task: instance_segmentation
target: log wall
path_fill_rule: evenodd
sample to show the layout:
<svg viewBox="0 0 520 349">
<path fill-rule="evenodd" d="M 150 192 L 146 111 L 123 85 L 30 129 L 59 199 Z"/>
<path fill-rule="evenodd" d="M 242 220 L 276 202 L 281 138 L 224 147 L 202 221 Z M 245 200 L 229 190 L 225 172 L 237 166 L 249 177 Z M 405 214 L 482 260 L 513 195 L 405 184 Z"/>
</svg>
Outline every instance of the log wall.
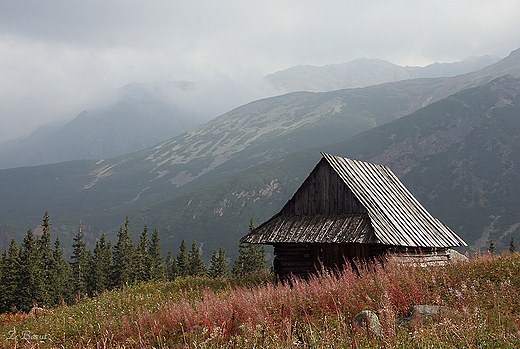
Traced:
<svg viewBox="0 0 520 349">
<path fill-rule="evenodd" d="M 438 264 L 446 263 L 449 259 L 446 248 L 425 248 L 420 250 L 408 248 L 402 248 L 378 244 L 300 244 L 282 243 L 273 245 L 275 258 L 273 264 L 275 273 L 280 280 L 286 280 L 292 275 L 305 278 L 310 274 L 316 273 L 323 267 L 333 270 L 341 269 L 346 262 L 361 261 L 373 261 L 375 257 L 383 256 L 388 253 L 393 257 L 405 262 L 421 265 Z"/>
<path fill-rule="evenodd" d="M 290 201 L 289 200 L 280 213 L 282 215 L 314 215 L 318 214 L 331 215 L 350 213 L 366 213 L 367 211 L 332 167 L 322 160 L 298 190 Z"/>
</svg>

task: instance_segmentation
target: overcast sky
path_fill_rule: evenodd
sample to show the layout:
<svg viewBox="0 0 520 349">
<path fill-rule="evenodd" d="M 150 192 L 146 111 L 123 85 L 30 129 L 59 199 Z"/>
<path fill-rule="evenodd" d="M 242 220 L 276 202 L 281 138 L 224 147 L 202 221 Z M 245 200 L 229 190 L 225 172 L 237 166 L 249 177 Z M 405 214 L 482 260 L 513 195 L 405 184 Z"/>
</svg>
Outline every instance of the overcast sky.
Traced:
<svg viewBox="0 0 520 349">
<path fill-rule="evenodd" d="M 204 86 L 202 96 L 215 113 L 212 117 L 267 93 L 260 84 L 261 78 L 267 74 L 301 64 L 322 65 L 347 62 L 360 57 L 386 59 L 396 64 L 423 66 L 430 63 L 459 61 L 469 56 L 493 54 L 504 57 L 520 46 L 520 0 L 402 0 L 392 1 L 360 0 L 354 1 L 310 0 L 202 0 L 93 1 L 53 0 L 1 0 L 0 8 L 0 140 L 17 137 L 41 124 L 57 118 L 73 118 L 80 112 L 97 104 L 111 91 L 132 82 L 148 83 L 168 80 L 175 81 L 186 80 Z"/>
</svg>

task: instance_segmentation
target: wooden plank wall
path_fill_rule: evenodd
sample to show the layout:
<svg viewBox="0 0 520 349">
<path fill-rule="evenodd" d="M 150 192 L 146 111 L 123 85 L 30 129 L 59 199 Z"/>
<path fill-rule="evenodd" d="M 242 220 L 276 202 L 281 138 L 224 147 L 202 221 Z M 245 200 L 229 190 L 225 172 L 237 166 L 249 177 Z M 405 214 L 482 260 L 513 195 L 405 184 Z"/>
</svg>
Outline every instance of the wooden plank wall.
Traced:
<svg viewBox="0 0 520 349">
<path fill-rule="evenodd" d="M 441 265 L 446 263 L 449 261 L 448 248 L 431 248 L 413 249 L 401 247 L 394 247 L 391 248 L 392 258 L 398 259 L 402 262 L 423 266 L 430 265 Z"/>
<path fill-rule="evenodd" d="M 393 258 L 397 258 L 401 261 L 421 265 L 428 265 L 433 264 L 438 265 L 446 263 L 449 259 L 446 248 L 425 248 L 418 250 L 411 248 L 402 248 L 378 244 L 298 244 L 282 243 L 280 244 L 274 244 L 274 251 L 275 257 L 273 265 L 275 273 L 281 280 L 285 280 L 292 275 L 305 278 L 310 274 L 314 273 L 324 267 L 333 270 L 340 268 L 345 264 L 345 261 L 372 261 L 375 257 L 382 256 L 389 252 Z"/>
<path fill-rule="evenodd" d="M 279 278 L 281 280 L 285 280 L 292 274 L 299 277 L 306 278 L 310 273 L 314 273 L 316 270 L 317 260 L 316 249 L 313 244 L 305 245 L 307 244 L 274 244 L 274 250 L 275 258 L 273 264 L 275 273 Z"/>
<path fill-rule="evenodd" d="M 311 273 L 321 270 L 322 266 L 329 269 L 335 270 L 342 267 L 346 261 L 359 260 L 370 260 L 374 257 L 385 253 L 388 247 L 381 245 L 359 244 L 298 244 L 282 243 L 280 244 L 274 244 L 274 250 L 275 258 L 273 263 L 275 274 L 282 280 L 288 278 L 290 274 L 305 278 Z"/>
<path fill-rule="evenodd" d="M 279 214 L 286 215 L 307 215 L 324 214 L 328 215 L 348 213 L 366 213 L 367 211 L 340 177 L 325 160 L 322 160 L 315 168 L 290 201 L 289 200 Z"/>
</svg>

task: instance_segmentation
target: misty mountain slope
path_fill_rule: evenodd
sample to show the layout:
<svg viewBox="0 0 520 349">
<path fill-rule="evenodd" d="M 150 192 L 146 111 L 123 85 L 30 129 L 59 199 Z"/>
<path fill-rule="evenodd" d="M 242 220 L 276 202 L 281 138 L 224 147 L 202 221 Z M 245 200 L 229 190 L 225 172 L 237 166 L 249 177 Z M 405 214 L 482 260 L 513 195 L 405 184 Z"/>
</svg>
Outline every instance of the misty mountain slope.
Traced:
<svg viewBox="0 0 520 349">
<path fill-rule="evenodd" d="M 520 77 L 520 48 L 505 58 L 483 70 L 450 78 L 416 79 L 383 84 L 359 89 L 350 89 L 319 93 L 298 92 L 253 102 L 223 115 L 185 135 L 163 143 L 157 147 L 148 159 L 158 163 L 154 171 L 158 171 L 160 167 L 167 165 L 188 165 L 182 172 L 173 172 L 180 177 L 171 180 L 173 184 L 181 186 L 198 178 L 209 171 L 213 173 L 235 171 L 269 160 L 276 156 L 301 149 L 345 139 L 357 132 L 364 127 L 374 127 L 394 120 L 465 89 L 484 84 L 496 77 L 509 73 L 515 77 Z M 258 132 L 240 131 L 241 137 L 229 131 L 229 127 L 235 127 L 242 124 L 247 119 L 253 129 L 259 125 L 263 126 L 269 125 Z M 190 170 L 192 162 L 203 167 L 193 168 L 200 173 L 195 174 Z"/>
<path fill-rule="evenodd" d="M 39 129 L 23 141 L 12 141 L 7 144 L 0 144 L 0 168 L 7 168 L 45 164 L 71 160 L 86 159 L 109 158 L 137 151 L 194 128 L 207 116 L 202 116 L 189 108 L 179 106 L 185 98 L 191 98 L 189 93 L 197 88 L 193 83 L 182 81 L 180 82 L 166 82 L 148 85 L 134 83 L 119 89 L 120 96 L 116 101 L 101 108 L 95 108 L 82 113 L 68 124 L 51 135 L 44 137 Z M 385 61 L 360 59 L 344 68 L 362 80 L 377 78 L 368 84 L 375 84 L 390 80 L 401 80 L 407 77 L 402 74 L 402 68 Z M 493 61 L 496 57 L 487 56 L 469 58 L 461 62 L 449 64 L 436 64 L 423 68 L 406 67 L 412 76 L 434 76 L 455 71 L 459 72 L 480 66 L 487 62 Z M 330 68 L 328 73 L 330 77 L 338 78 L 337 69 Z M 404 115 L 424 105 L 414 105 L 413 109 L 399 114 Z M 389 74 L 395 74 L 391 79 L 379 79 Z M 444 94 L 431 99 L 434 100 L 448 96 Z M 458 91 L 455 86 L 449 93 Z M 424 70 L 424 74 L 413 73 Z M 398 69 L 401 73 L 395 73 Z"/>
<path fill-rule="evenodd" d="M 26 157 L 40 147 L 40 145 L 44 143 L 57 131 L 66 125 L 67 121 L 56 121 L 41 126 L 29 135 L 6 141 L 0 143 L 0 168 L 10 168 L 9 163 L 16 163 L 16 161 L 20 161 L 20 158 Z"/>
<path fill-rule="evenodd" d="M 453 229 L 470 244 L 473 251 L 485 248 L 492 237 L 500 248 L 507 248 L 511 237 L 520 238 L 520 218 L 518 214 L 520 206 L 520 89 L 520 79 L 503 76 L 483 86 L 465 91 L 430 105 L 410 115 L 370 130 L 342 142 L 295 153 L 246 170 L 215 184 L 155 204 L 141 211 L 132 221 L 139 226 L 145 223 L 159 228 L 164 234 L 165 244 L 175 249 L 182 239 L 195 237 L 211 251 L 223 245 L 231 255 L 237 254 L 236 245 L 239 238 L 246 233 L 249 220 L 252 216 L 258 225 L 276 213 L 292 195 L 320 159 L 320 151 L 357 159 L 388 165 L 401 179 L 407 187 L 431 213 Z"/>
<path fill-rule="evenodd" d="M 179 108 L 164 95 L 168 89 L 178 89 L 183 86 L 171 82 L 174 86 L 134 84 L 127 85 L 117 91 L 118 97 L 104 106 L 82 112 L 74 119 L 51 133 L 45 132 L 40 128 L 24 140 L 10 141 L 8 145 L 0 145 L 0 168 L 8 168 L 46 164 L 72 160 L 110 158 L 138 151 L 185 132 L 199 125 L 201 117 L 192 112 L 187 112 Z"/>
<path fill-rule="evenodd" d="M 104 160 L 67 162 L 59 165 L 48 165 L 31 168 L 19 168 L 0 171 L 0 180 L 4 185 L 0 187 L 0 235 L 6 237 L 0 244 L 7 244 L 13 233 L 23 235 L 26 227 L 36 228 L 41 222 L 41 216 L 46 210 L 50 213 L 56 227 L 66 233 L 76 229 L 80 219 L 93 232 L 87 237 L 93 241 L 101 231 L 113 231 L 122 223 L 127 215 L 131 217 L 153 204 L 214 183 L 241 171 L 289 153 L 312 147 L 324 147 L 328 144 L 342 141 L 371 128 L 397 119 L 463 89 L 482 84 L 492 79 L 492 74 L 499 74 L 501 69 L 520 67 L 520 58 L 517 51 L 501 61 L 500 69 L 484 74 L 477 72 L 453 78 L 419 79 L 384 84 L 361 89 L 343 90 L 324 93 L 295 93 L 259 100 L 235 109 L 191 131 L 138 152 Z M 266 192 L 271 192 L 276 183 L 266 179 Z M 200 231 L 192 230 L 191 234 L 198 235 Z M 376 139 L 374 145 L 382 140 Z"/>
<path fill-rule="evenodd" d="M 499 61 L 501 57 L 488 55 L 489 56 L 469 57 L 460 62 L 450 63 L 434 63 L 424 67 L 402 67 L 384 60 L 360 58 L 347 63 L 322 66 L 313 66 L 309 65 L 297 66 L 265 76 L 266 80 L 278 90 L 287 92 L 302 91 L 323 92 L 351 88 L 360 88 L 385 83 L 409 79 L 426 78 L 451 77 L 477 71 Z"/>
<path fill-rule="evenodd" d="M 408 101 L 398 93 L 389 93 L 385 96 L 377 89 L 373 90 L 325 94 L 297 93 L 256 101 L 225 114 L 189 132 L 139 152 L 105 160 L 64 162 L 60 164 L 23 168 L 17 168 L 0 171 L 0 181 L 5 184 L 0 189 L 0 196 L 5 199 L 0 202 L 0 224 L 9 226 L 0 230 L 5 239 L 1 243 L 6 245 L 13 233 L 12 226 L 19 227 L 26 222 L 35 229 L 44 211 L 55 212 L 55 227 L 64 227 L 64 232 L 77 228 L 80 217 L 86 227 L 90 226 L 93 231 L 107 231 L 117 226 L 126 215 L 132 215 L 152 203 L 219 180 L 236 172 L 291 152 L 312 146 L 319 146 L 351 136 L 406 113 L 408 109 Z"/>
<path fill-rule="evenodd" d="M 495 63 L 496 63 L 502 59 L 496 55 L 486 55 L 484 56 L 472 56 L 458 62 L 448 63 L 440 63 L 436 62 L 424 67 L 406 67 L 412 70 L 412 78 L 423 78 L 446 77 L 452 77 L 460 75 L 478 71 Z"/>
<path fill-rule="evenodd" d="M 364 89 L 337 91 L 326 93 L 294 93 L 253 102 L 225 114 L 189 132 L 139 152 L 105 160 L 82 162 L 67 162 L 57 165 L 48 165 L 31 168 L 18 168 L 0 171 L 0 180 L 7 185 L 0 187 L 0 194 L 5 200 L 0 201 L 0 223 L 10 228 L 0 228 L 1 245 L 7 245 L 14 228 L 19 230 L 23 223 L 34 228 L 40 223 L 40 216 L 46 211 L 54 214 L 55 227 L 63 227 L 64 232 L 76 229 L 79 219 L 94 232 L 106 231 L 117 227 L 127 214 L 131 216 L 153 203 L 217 181 L 247 168 L 295 151 L 340 141 L 380 124 L 393 120 L 418 108 L 429 100 L 432 93 L 442 84 L 442 80 L 433 79 Z"/>
</svg>

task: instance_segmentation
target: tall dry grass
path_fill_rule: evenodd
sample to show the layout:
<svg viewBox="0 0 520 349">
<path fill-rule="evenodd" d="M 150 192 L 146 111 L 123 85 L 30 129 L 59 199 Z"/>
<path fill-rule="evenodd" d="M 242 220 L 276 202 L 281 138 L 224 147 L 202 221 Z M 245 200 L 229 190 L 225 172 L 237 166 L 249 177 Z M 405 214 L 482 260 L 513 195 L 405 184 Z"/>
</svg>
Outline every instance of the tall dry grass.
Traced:
<svg viewBox="0 0 520 349">
<path fill-rule="evenodd" d="M 520 347 L 520 253 L 497 255 L 482 254 L 465 262 L 456 262 L 440 267 L 421 267 L 392 260 L 384 264 L 358 265 L 357 271 L 349 269 L 313 276 L 306 280 L 294 279 L 284 284 L 271 283 L 265 275 L 247 280 L 219 279 L 185 279 L 170 283 L 148 283 L 114 292 L 108 292 L 74 306 L 55 309 L 20 323 L 4 324 L 1 331 L 0 347 L 35 347 L 106 348 L 312 348 L 455 348 Z M 425 324 L 416 320 L 407 327 L 396 325 L 397 318 L 404 316 L 416 304 L 440 305 L 449 307 L 452 311 L 439 319 Z M 362 310 L 372 310 L 378 314 L 382 327 L 383 335 L 379 337 L 356 327 L 352 322 L 353 317 Z M 5 339 L 13 329 L 20 335 L 24 330 L 43 338 L 26 340 L 21 338 Z"/>
</svg>

